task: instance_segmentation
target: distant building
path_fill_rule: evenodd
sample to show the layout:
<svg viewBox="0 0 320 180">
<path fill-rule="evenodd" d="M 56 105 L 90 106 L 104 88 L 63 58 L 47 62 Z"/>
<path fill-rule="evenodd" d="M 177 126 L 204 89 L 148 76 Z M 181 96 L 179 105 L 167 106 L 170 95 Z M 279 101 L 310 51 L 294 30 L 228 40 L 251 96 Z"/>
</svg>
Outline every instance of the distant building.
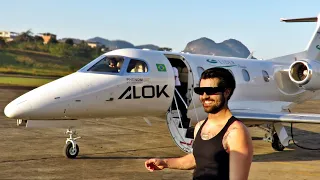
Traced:
<svg viewBox="0 0 320 180">
<path fill-rule="evenodd" d="M 51 40 L 53 39 L 56 40 L 56 35 L 55 34 L 47 33 L 39 33 L 39 34 L 43 39 L 43 43 L 46 44 Z"/>
<path fill-rule="evenodd" d="M 94 48 L 102 46 L 102 44 L 98 42 L 96 42 L 88 41 L 87 44 L 89 46 L 92 48 Z"/>
<path fill-rule="evenodd" d="M 7 42 L 11 41 L 15 39 L 15 37 L 19 35 L 19 33 L 7 31 L 0 31 L 0 37 L 4 38 Z"/>
</svg>

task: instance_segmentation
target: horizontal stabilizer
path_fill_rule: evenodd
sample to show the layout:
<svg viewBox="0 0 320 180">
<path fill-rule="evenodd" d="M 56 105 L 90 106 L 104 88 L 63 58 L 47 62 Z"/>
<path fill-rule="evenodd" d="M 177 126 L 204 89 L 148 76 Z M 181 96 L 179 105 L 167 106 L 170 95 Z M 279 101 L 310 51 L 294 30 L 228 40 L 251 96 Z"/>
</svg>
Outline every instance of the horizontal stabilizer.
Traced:
<svg viewBox="0 0 320 180">
<path fill-rule="evenodd" d="M 306 18 L 299 18 L 289 19 L 281 18 L 280 20 L 284 22 L 317 22 L 318 20 L 318 18 L 316 17 L 310 17 Z"/>
<path fill-rule="evenodd" d="M 320 14 L 316 17 L 299 18 L 289 19 L 281 18 L 281 21 L 286 22 L 317 22 L 316 28 L 307 46 L 305 51 L 306 53 L 304 59 L 308 59 L 320 61 Z"/>
</svg>

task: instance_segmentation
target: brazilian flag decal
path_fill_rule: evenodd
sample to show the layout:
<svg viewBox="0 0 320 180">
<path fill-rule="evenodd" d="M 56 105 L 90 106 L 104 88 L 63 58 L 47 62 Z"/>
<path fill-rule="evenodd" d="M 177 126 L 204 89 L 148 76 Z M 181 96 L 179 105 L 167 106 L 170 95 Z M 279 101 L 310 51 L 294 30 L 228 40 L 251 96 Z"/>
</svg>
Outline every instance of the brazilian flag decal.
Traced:
<svg viewBox="0 0 320 180">
<path fill-rule="evenodd" d="M 166 68 L 164 64 L 156 64 L 158 71 L 162 72 L 166 72 Z"/>
</svg>

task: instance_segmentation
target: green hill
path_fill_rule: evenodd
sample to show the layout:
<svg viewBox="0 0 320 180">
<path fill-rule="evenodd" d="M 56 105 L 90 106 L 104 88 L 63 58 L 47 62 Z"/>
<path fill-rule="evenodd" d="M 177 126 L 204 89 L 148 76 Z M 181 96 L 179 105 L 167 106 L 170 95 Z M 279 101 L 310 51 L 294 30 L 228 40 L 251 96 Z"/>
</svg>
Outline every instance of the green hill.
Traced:
<svg viewBox="0 0 320 180">
<path fill-rule="evenodd" d="M 0 73 L 9 74 L 16 74 L 37 76 L 61 77 L 76 71 L 92 60 L 92 59 L 77 57 L 60 57 L 54 56 L 48 53 L 32 51 L 12 49 L 6 49 L 0 49 Z"/>
<path fill-rule="evenodd" d="M 76 71 L 92 60 L 87 58 L 77 57 L 59 57 L 48 53 L 42 52 L 24 50 L 12 49 L 7 48 L 3 49 L 0 48 L 0 88 L 7 87 L 7 86 L 14 87 L 27 87 L 34 88 L 40 86 L 58 78 L 65 76 L 72 73 Z"/>
</svg>

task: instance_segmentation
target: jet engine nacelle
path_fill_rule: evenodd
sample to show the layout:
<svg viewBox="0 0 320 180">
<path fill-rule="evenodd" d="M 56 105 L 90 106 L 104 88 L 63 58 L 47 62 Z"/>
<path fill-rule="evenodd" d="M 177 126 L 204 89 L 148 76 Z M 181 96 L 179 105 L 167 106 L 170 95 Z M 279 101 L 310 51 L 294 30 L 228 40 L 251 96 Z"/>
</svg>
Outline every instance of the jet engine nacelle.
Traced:
<svg viewBox="0 0 320 180">
<path fill-rule="evenodd" d="M 320 62 L 312 60 L 299 60 L 292 63 L 289 70 L 289 76 L 291 80 L 292 81 L 300 87 L 301 87 L 306 90 L 316 90 L 320 89 Z"/>
</svg>

